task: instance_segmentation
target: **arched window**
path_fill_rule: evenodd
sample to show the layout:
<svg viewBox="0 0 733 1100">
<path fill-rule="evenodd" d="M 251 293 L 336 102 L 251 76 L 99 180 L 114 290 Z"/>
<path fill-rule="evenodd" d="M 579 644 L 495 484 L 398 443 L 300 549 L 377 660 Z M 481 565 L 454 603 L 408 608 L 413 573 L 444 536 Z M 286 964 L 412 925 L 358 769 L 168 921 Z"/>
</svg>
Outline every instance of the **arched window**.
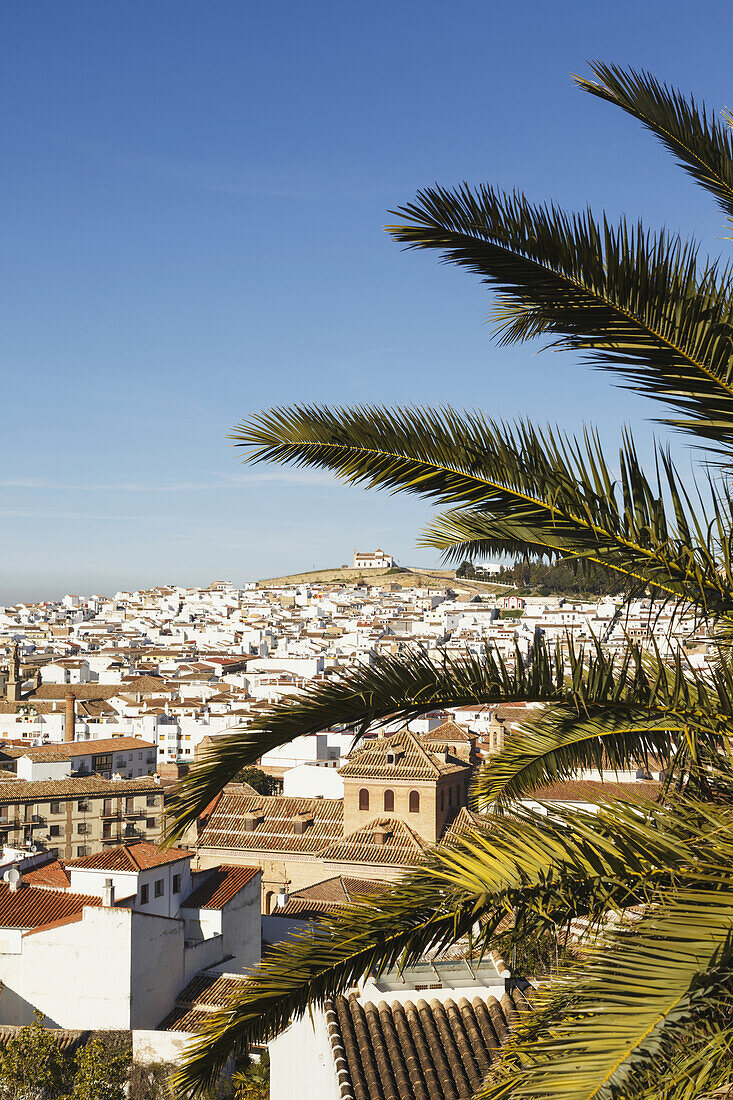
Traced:
<svg viewBox="0 0 733 1100">
<path fill-rule="evenodd" d="M 359 792 L 359 810 L 369 810 L 369 793 L 367 789 L 362 788 Z"/>
<path fill-rule="evenodd" d="M 445 806 L 445 790 L 441 788 L 440 793 L 440 810 L 444 812 Z"/>
<path fill-rule="evenodd" d="M 265 899 L 265 913 L 269 914 L 271 910 L 271 905 L 274 891 L 267 891 Z"/>
<path fill-rule="evenodd" d="M 420 809 L 420 794 L 416 791 L 411 791 L 409 795 L 409 812 L 414 813 L 419 813 Z"/>
<path fill-rule="evenodd" d="M 387 789 L 384 793 L 384 812 L 394 812 L 394 791 Z"/>
</svg>

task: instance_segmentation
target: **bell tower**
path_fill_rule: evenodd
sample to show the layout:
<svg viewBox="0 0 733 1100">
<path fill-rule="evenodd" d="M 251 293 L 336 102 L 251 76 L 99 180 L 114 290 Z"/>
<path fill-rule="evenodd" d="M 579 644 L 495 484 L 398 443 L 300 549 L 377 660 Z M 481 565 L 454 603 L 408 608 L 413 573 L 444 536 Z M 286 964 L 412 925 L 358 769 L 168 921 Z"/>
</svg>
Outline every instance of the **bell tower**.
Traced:
<svg viewBox="0 0 733 1100">
<path fill-rule="evenodd" d="M 8 679 L 7 679 L 5 696 L 8 702 L 18 702 L 21 698 L 22 681 L 20 675 L 20 666 L 18 646 L 15 642 L 11 648 L 10 659 L 8 667 Z"/>
</svg>

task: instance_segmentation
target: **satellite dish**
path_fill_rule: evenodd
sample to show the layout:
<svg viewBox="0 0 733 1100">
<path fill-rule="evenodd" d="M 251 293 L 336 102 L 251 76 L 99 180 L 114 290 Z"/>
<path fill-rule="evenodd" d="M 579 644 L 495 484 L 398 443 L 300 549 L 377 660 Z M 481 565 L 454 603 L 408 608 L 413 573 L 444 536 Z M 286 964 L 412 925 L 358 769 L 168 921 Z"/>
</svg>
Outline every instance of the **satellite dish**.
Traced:
<svg viewBox="0 0 733 1100">
<path fill-rule="evenodd" d="M 20 882 L 21 874 L 17 867 L 13 866 L 6 871 L 3 876 L 5 881 L 16 885 Z"/>
<path fill-rule="evenodd" d="M 39 849 L 37 845 L 33 844 L 34 845 L 31 845 L 29 851 L 30 849 L 31 854 L 33 854 L 37 853 Z"/>
</svg>

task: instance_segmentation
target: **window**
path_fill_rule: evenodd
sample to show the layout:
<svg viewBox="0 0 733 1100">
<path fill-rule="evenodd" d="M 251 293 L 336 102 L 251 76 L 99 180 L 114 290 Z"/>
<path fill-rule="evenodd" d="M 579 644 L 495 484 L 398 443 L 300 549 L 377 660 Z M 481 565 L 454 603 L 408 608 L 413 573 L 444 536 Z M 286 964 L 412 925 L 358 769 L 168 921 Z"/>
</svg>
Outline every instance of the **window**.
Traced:
<svg viewBox="0 0 733 1100">
<path fill-rule="evenodd" d="M 6 832 L 0 832 L 0 844 L 4 845 L 7 844 L 8 840 L 8 833 Z"/>
<path fill-rule="evenodd" d="M 156 807 L 157 803 L 157 797 L 154 795 L 146 795 L 146 806 L 150 808 Z"/>
<path fill-rule="evenodd" d="M 112 838 L 112 822 L 103 822 L 103 839 L 108 839 Z"/>
<path fill-rule="evenodd" d="M 60 825 L 51 825 L 49 831 L 51 837 L 61 837 L 62 833 Z"/>
<path fill-rule="evenodd" d="M 142 752 L 138 752 L 138 760 L 141 761 L 143 757 L 143 753 Z"/>
<path fill-rule="evenodd" d="M 113 800 L 110 798 L 105 798 L 103 802 L 103 815 L 111 815 L 113 812 Z"/>
<path fill-rule="evenodd" d="M 394 791 L 387 789 L 384 793 L 384 812 L 394 812 Z"/>
<path fill-rule="evenodd" d="M 409 795 L 409 813 L 419 813 L 420 809 L 420 796 L 418 792 L 413 790 Z"/>
<path fill-rule="evenodd" d="M 145 884 L 141 886 L 140 896 L 141 904 L 144 905 L 148 903 L 149 899 L 149 884 Z"/>
<path fill-rule="evenodd" d="M 180 893 L 181 887 L 181 874 L 174 874 L 172 882 L 172 893 L 176 894 Z"/>
<path fill-rule="evenodd" d="M 146 818 L 146 828 L 150 829 L 154 829 L 156 826 L 156 818 Z"/>
<path fill-rule="evenodd" d="M 89 854 L 89 846 L 84 845 L 76 847 L 76 851 L 77 857 L 83 857 Z"/>
<path fill-rule="evenodd" d="M 116 769 L 125 769 L 126 761 L 124 757 L 117 759 L 116 764 Z"/>
<path fill-rule="evenodd" d="M 62 812 L 61 805 L 60 801 L 52 801 L 50 804 L 50 814 L 58 814 Z"/>
<path fill-rule="evenodd" d="M 135 808 L 135 801 L 134 797 L 127 797 L 125 800 L 125 812 L 130 813 L 134 812 Z"/>
<path fill-rule="evenodd" d="M 90 828 L 89 824 L 85 822 L 82 822 L 77 825 L 77 832 L 80 834 L 85 835 L 90 832 Z"/>
<path fill-rule="evenodd" d="M 88 799 L 80 799 L 77 804 L 77 808 L 78 812 L 87 812 L 89 808 Z"/>
<path fill-rule="evenodd" d="M 92 771 L 100 772 L 109 771 L 112 769 L 112 764 L 113 758 L 111 753 L 107 754 L 97 754 L 92 756 Z"/>
<path fill-rule="evenodd" d="M 369 794 L 368 790 L 364 789 L 360 789 L 359 794 L 359 810 L 369 810 Z"/>
<path fill-rule="evenodd" d="M 154 894 L 155 898 L 163 896 L 164 892 L 164 879 L 160 879 L 155 881 L 154 888 Z"/>
</svg>

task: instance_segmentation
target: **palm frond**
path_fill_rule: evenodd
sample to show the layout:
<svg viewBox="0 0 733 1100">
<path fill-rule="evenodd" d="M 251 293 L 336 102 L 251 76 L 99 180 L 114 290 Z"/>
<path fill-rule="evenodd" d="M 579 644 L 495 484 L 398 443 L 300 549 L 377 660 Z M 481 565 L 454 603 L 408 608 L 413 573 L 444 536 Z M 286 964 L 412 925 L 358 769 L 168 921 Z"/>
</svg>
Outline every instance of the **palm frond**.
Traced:
<svg viewBox="0 0 733 1100">
<path fill-rule="evenodd" d="M 522 552 L 535 557 L 582 559 L 617 572 L 628 583 L 654 585 L 671 594 L 688 599 L 714 615 L 733 607 L 733 575 L 721 567 L 717 544 L 709 529 L 712 521 L 716 532 L 724 529 L 729 501 L 710 493 L 711 521 L 697 518 L 668 454 L 660 451 L 656 484 L 650 483 L 642 471 L 631 439 L 624 439 L 619 458 L 620 477 L 613 477 L 598 439 L 588 432 L 581 442 L 520 422 L 512 426 L 488 420 L 476 412 L 460 414 L 449 408 L 438 410 L 370 407 L 336 408 L 296 406 L 263 411 L 237 427 L 233 436 L 252 462 L 271 461 L 331 470 L 349 482 L 414 494 L 453 507 L 427 530 L 425 544 L 442 549 L 450 560 L 469 550 L 496 553 Z"/>
<path fill-rule="evenodd" d="M 373 663 L 339 671 L 325 682 L 309 685 L 302 694 L 274 704 L 247 727 L 217 738 L 216 743 L 177 785 L 166 806 L 169 814 L 168 841 L 182 835 L 241 768 L 254 763 L 266 752 L 306 734 L 337 727 L 354 730 L 356 739 L 369 727 L 397 719 L 408 720 L 436 708 L 492 702 L 533 699 L 550 700 L 561 697 L 565 674 L 562 653 L 539 647 L 532 662 L 526 664 L 518 653 L 511 669 L 500 656 L 487 649 L 478 657 L 469 653 L 436 661 L 419 651 L 397 657 L 382 654 L 373 658 Z"/>
<path fill-rule="evenodd" d="M 533 1100 L 560 1095 L 565 1100 L 614 1100 L 629 1095 L 625 1085 L 657 1053 L 666 1036 L 711 1017 L 726 993 L 733 971 L 733 897 L 729 875 L 722 891 L 713 884 L 713 867 L 708 867 L 709 887 L 661 890 L 656 907 L 642 918 L 635 927 L 602 935 L 590 954 L 582 981 L 572 972 L 564 991 L 556 986 L 551 995 L 555 1006 L 562 991 L 568 1000 L 560 1018 L 543 1035 L 523 1045 L 521 1037 L 507 1057 L 506 1077 L 477 1093 L 477 1100 Z"/>
<path fill-rule="evenodd" d="M 243 1055 L 249 1042 L 266 1041 L 305 1011 L 360 980 L 365 973 L 411 964 L 467 935 L 482 917 L 482 939 L 488 939 L 500 921 L 517 906 L 531 909 L 546 919 L 562 922 L 581 912 L 599 919 L 609 905 L 619 907 L 650 900 L 654 892 L 695 863 L 694 841 L 700 837 L 700 821 L 665 829 L 670 814 L 661 806 L 653 825 L 639 816 L 638 811 L 619 802 L 601 807 L 598 815 L 558 810 L 544 816 L 525 812 L 512 819 L 492 819 L 485 829 L 473 829 L 434 849 L 423 866 L 405 876 L 389 890 L 315 921 L 312 932 L 297 934 L 275 946 L 262 961 L 233 1005 L 213 1015 L 191 1048 L 191 1054 L 177 1078 L 179 1088 L 200 1089 L 213 1080 L 230 1055 Z M 718 821 L 711 821 L 708 828 L 718 828 Z"/>
<path fill-rule="evenodd" d="M 729 125 L 721 123 L 691 96 L 687 97 L 674 88 L 661 82 L 648 72 L 594 62 L 590 66 L 597 81 L 575 76 L 578 85 L 589 93 L 617 106 L 643 123 L 677 158 L 679 164 L 704 188 L 713 194 L 725 214 L 733 221 L 733 132 Z"/>
<path fill-rule="evenodd" d="M 731 271 L 716 264 L 698 264 L 698 248 L 662 231 L 652 236 L 639 225 L 631 229 L 623 218 L 615 230 L 605 219 L 599 224 L 590 213 L 570 215 L 551 205 L 533 206 L 520 193 L 504 194 L 485 184 L 473 190 L 466 184 L 453 190 L 437 187 L 419 191 L 415 201 L 393 212 L 405 221 L 387 228 L 394 238 L 412 248 L 436 249 L 444 260 L 468 268 L 501 293 L 492 315 L 503 343 L 513 343 L 540 335 L 554 336 L 552 347 L 584 352 L 593 364 L 620 374 L 629 386 L 685 415 L 665 422 L 729 449 L 733 440 L 733 395 Z"/>
</svg>

